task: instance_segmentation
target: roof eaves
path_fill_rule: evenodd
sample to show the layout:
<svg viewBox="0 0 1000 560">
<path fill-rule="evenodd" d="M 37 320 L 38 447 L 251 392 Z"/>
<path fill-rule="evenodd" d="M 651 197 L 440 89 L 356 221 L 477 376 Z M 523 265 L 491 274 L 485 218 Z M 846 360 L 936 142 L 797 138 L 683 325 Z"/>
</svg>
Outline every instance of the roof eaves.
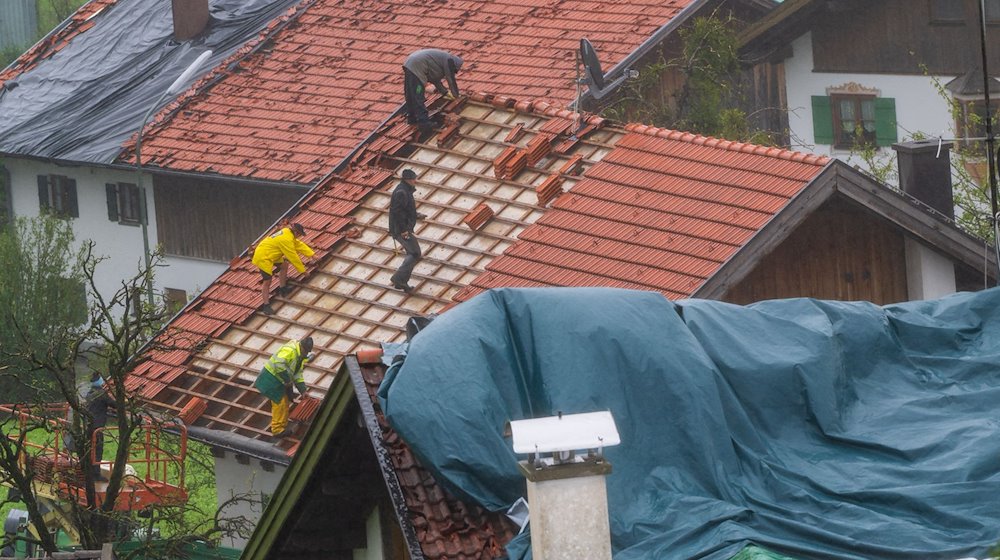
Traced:
<svg viewBox="0 0 1000 560">
<path fill-rule="evenodd" d="M 241 556 L 242 560 L 263 560 L 273 557 L 271 549 L 287 521 L 294 518 L 291 514 L 295 509 L 311 477 L 329 445 L 334 441 L 333 433 L 343 418 L 352 398 L 350 370 L 359 368 L 356 361 L 345 360 L 298 449 L 255 529 Z"/>
<path fill-rule="evenodd" d="M 798 21 L 802 14 L 808 15 L 809 11 L 807 8 L 815 8 L 817 4 L 816 0 L 785 0 L 777 9 L 743 31 L 736 39 L 740 50 L 749 48 L 759 41 L 764 40 L 775 30 L 789 26 Z"/>
<path fill-rule="evenodd" d="M 862 204 L 931 246 L 980 272 L 986 272 L 992 277 L 996 277 L 997 266 L 995 250 L 984 240 L 972 235 L 958 227 L 954 222 L 914 197 L 895 189 L 889 188 L 868 175 L 836 159 L 831 165 L 835 166 L 838 179 L 836 190 L 850 199 Z"/>
<path fill-rule="evenodd" d="M 837 191 L 837 160 L 832 160 L 792 198 L 762 227 L 739 249 L 696 289 L 692 292 L 691 297 L 701 299 L 721 299 L 729 289 L 744 278 L 761 258 L 772 251 L 782 242 L 811 214 Z"/>
<path fill-rule="evenodd" d="M 392 504 L 393 510 L 403 534 L 410 560 L 424 560 L 424 555 L 414 527 L 411 521 L 405 497 L 390 455 L 382 436 L 383 432 L 379 422 L 356 356 L 350 355 L 345 358 L 343 369 L 348 370 L 354 389 L 355 395 L 360 406 L 365 426 L 371 440 L 380 469 Z"/>
<path fill-rule="evenodd" d="M 704 5 L 710 0 L 694 0 L 652 34 L 635 49 L 607 71 L 605 73 L 604 80 L 610 83 L 620 74 L 626 71 L 635 63 L 658 46 L 660 42 L 675 31 L 696 13 Z M 581 95 L 584 100 L 592 99 L 592 95 L 589 89 Z"/>
</svg>

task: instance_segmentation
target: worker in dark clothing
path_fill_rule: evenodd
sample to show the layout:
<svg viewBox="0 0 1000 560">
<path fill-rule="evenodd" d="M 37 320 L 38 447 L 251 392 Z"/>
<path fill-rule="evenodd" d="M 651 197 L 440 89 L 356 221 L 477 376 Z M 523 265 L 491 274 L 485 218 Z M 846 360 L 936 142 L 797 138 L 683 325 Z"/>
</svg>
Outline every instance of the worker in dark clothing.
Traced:
<svg viewBox="0 0 1000 560">
<path fill-rule="evenodd" d="M 414 233 L 414 228 L 418 218 L 424 218 L 423 214 L 417 213 L 413 194 L 416 188 L 409 182 L 416 178 L 416 173 L 411 169 L 404 169 L 401 174 L 402 179 L 391 195 L 389 215 L 389 234 L 405 249 L 406 255 L 400 267 L 391 278 L 393 287 L 409 294 L 414 288 L 408 284 L 412 271 L 422 256 L 420 247 Z"/>
<path fill-rule="evenodd" d="M 411 53 L 403 63 L 404 75 L 404 95 L 408 122 L 417 125 L 422 133 L 431 130 L 435 123 L 429 119 L 425 97 L 425 87 L 427 83 L 434 84 L 437 93 L 444 94 L 449 100 L 458 97 L 459 91 L 455 78 L 463 63 L 461 58 L 445 51 L 436 49 L 424 49 Z M 450 91 L 442 85 L 442 80 L 447 80 Z"/>
<path fill-rule="evenodd" d="M 96 372 L 92 377 L 90 390 L 85 400 L 85 410 L 90 419 L 90 423 L 87 432 L 87 440 L 93 443 L 93 452 L 94 462 L 91 468 L 95 480 L 104 481 L 109 480 L 101 473 L 100 464 L 103 459 L 104 435 L 102 428 L 106 426 L 109 415 L 109 409 L 116 409 L 115 401 L 109 396 L 104 385 L 104 379 Z"/>
</svg>

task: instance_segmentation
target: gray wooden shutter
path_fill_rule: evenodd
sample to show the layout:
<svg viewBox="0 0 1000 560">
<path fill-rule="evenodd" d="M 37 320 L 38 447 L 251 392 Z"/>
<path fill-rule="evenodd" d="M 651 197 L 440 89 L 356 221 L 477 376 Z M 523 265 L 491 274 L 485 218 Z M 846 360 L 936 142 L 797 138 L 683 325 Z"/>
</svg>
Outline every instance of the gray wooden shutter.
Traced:
<svg viewBox="0 0 1000 560">
<path fill-rule="evenodd" d="M 112 183 L 106 183 L 106 199 L 108 215 L 108 220 L 115 222 L 119 222 L 118 193 L 117 185 Z"/>
<path fill-rule="evenodd" d="M 70 217 L 79 217 L 76 182 L 75 179 L 67 178 L 65 180 L 65 188 L 66 214 Z"/>
<path fill-rule="evenodd" d="M 51 204 L 49 190 L 49 178 L 45 175 L 37 175 L 38 195 L 40 211 L 51 208 Z"/>
<path fill-rule="evenodd" d="M 879 146 L 889 146 L 897 141 L 897 124 L 895 104 L 894 98 L 875 98 L 875 105 L 876 135 L 876 144 Z"/>
<path fill-rule="evenodd" d="M 828 96 L 812 96 L 813 119 L 815 143 L 832 145 L 834 141 L 833 119 L 831 101 Z"/>
</svg>

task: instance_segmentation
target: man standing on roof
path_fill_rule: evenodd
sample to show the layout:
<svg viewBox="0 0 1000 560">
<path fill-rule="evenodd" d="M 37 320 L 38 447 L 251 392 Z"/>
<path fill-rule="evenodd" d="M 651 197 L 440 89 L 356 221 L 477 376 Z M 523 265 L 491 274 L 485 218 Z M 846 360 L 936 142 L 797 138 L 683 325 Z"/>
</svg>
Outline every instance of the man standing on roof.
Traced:
<svg viewBox="0 0 1000 560">
<path fill-rule="evenodd" d="M 287 428 L 290 406 L 295 397 L 293 386 L 301 396 L 306 392 L 307 388 L 304 381 L 303 372 L 306 363 L 313 358 L 313 338 L 307 337 L 300 340 L 290 340 L 279 348 L 264 365 L 254 384 L 257 389 L 271 401 L 271 432 L 276 437 L 283 437 L 289 434 Z"/>
<path fill-rule="evenodd" d="M 430 82 L 434 85 L 437 93 L 444 94 L 446 98 L 453 99 L 459 96 L 459 90 L 454 76 L 461 68 L 463 61 L 460 57 L 439 49 L 422 49 L 414 52 L 408 56 L 403 65 L 404 73 L 404 95 L 408 122 L 417 125 L 422 133 L 431 130 L 435 124 L 429 119 L 425 98 L 425 85 Z M 447 80 L 450 90 L 446 90 L 442 84 L 443 79 Z"/>
<path fill-rule="evenodd" d="M 286 287 L 287 273 L 285 263 L 286 258 L 301 273 L 305 272 L 305 268 L 298 254 L 312 256 L 315 252 L 299 238 L 305 235 L 305 229 L 301 224 L 293 223 L 290 227 L 286 227 L 261 241 L 254 251 L 252 261 L 261 271 L 262 279 L 262 289 L 261 293 L 262 303 L 261 311 L 269 316 L 275 312 L 269 304 L 271 281 L 275 266 L 279 268 L 278 291 L 279 295 L 286 295 L 291 291 L 291 287 Z"/>
<path fill-rule="evenodd" d="M 400 267 L 393 275 L 391 279 L 394 288 L 410 293 L 414 288 L 408 284 L 413 269 L 422 257 L 421 249 L 413 231 L 418 218 L 424 218 L 423 214 L 417 213 L 413 194 L 416 189 L 411 182 L 416 178 L 416 173 L 411 169 L 407 168 L 402 171 L 401 180 L 391 195 L 389 214 L 389 234 L 405 249 L 406 255 Z"/>
</svg>

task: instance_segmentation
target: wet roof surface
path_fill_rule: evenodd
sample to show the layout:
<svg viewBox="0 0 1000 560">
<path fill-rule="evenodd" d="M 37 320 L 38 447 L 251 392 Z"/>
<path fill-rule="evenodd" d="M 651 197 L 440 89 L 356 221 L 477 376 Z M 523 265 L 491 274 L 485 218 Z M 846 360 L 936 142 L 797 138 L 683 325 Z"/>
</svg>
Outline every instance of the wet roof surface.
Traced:
<svg viewBox="0 0 1000 560">
<path fill-rule="evenodd" d="M 304 275 L 291 273 L 292 294 L 272 297 L 275 316 L 259 314 L 259 275 L 246 255 L 233 260 L 229 269 L 170 324 L 162 337 L 178 347 L 151 351 L 150 359 L 135 371 L 131 383 L 155 407 L 178 414 L 196 396 L 208 404 L 193 421 L 197 425 L 268 441 L 270 406 L 251 384 L 268 357 L 288 339 L 313 336 L 318 356 L 305 371 L 311 397 L 322 398 L 345 356 L 404 338 L 409 317 L 438 313 L 486 288 L 521 285 L 618 286 L 655 290 L 675 299 L 690 294 L 822 169 L 827 159 L 775 149 L 722 141 L 648 127 L 619 128 L 591 116 L 577 138 L 574 114 L 547 105 L 479 96 L 453 111 L 458 120 L 435 137 L 413 141 L 414 129 L 399 118 L 386 125 L 346 168 L 312 191 L 292 219 L 307 226 L 305 241 L 317 250 Z M 388 198 L 402 167 L 415 169 L 418 211 L 429 215 L 415 228 L 424 253 L 411 282 L 417 290 L 411 296 L 390 288 L 389 278 L 403 260 L 387 231 Z M 295 453 L 297 436 L 276 443 L 290 455 Z M 302 412 L 296 435 L 301 438 L 310 416 Z"/>
<path fill-rule="evenodd" d="M 232 59 L 210 86 L 185 101 L 164 126 L 148 129 L 143 144 L 143 156 L 150 166 L 288 182 L 313 183 L 331 169 L 402 104 L 402 63 L 411 51 L 429 47 L 445 49 L 466 59 L 457 81 L 461 90 L 549 100 L 565 106 L 576 97 L 575 53 L 583 36 L 591 39 L 607 72 L 695 0 L 594 1 L 578 0 L 557 3 L 512 1 L 465 1 L 437 3 L 308 0 L 302 3 L 289 23 L 275 29 L 256 51 L 242 59 Z M 130 152 L 122 160 L 135 159 Z"/>
</svg>

